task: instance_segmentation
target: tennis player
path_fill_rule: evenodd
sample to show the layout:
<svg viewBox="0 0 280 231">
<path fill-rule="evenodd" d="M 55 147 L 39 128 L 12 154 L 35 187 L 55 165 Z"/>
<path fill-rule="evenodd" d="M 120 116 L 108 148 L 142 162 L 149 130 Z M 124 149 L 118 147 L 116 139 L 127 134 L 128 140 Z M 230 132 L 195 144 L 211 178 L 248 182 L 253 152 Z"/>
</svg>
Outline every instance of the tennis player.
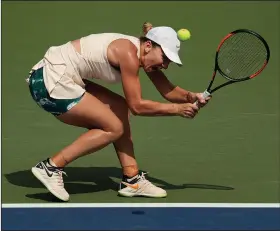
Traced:
<svg viewBox="0 0 280 231">
<path fill-rule="evenodd" d="M 32 172 L 35 176 L 54 196 L 63 201 L 69 201 L 69 193 L 65 190 L 63 181 L 64 167 L 76 159 L 83 156 L 97 151 L 112 143 L 115 149 L 122 168 L 123 174 L 118 193 L 123 196 L 130 197 L 134 196 L 161 197 L 167 196 L 166 191 L 156 186 L 146 179 L 145 174 L 139 172 L 134 152 L 129 121 L 130 111 L 133 115 L 142 116 L 180 116 L 186 118 L 194 118 L 200 108 L 207 104 L 210 98 L 204 100 L 201 93 L 194 93 L 173 85 L 167 78 L 161 69 L 167 69 L 171 62 L 182 65 L 179 55 L 180 43 L 175 30 L 169 27 L 154 27 L 149 23 L 144 23 L 143 28 L 144 36 L 139 38 L 123 34 L 113 33 L 92 34 L 59 46 L 53 46 L 48 49 L 43 58 L 33 67 L 27 80 L 32 97 L 37 104 L 46 111 L 54 115 L 57 119 L 66 124 L 89 129 L 72 143 L 50 157 L 40 162 L 32 168 Z M 142 98 L 139 77 L 140 67 L 144 70 L 162 96 L 170 102 L 166 103 L 156 102 Z M 122 83 L 124 95 L 123 97 L 92 81 L 97 79 L 109 83 Z M 192 104 L 197 100 L 199 101 L 199 105 Z"/>
</svg>

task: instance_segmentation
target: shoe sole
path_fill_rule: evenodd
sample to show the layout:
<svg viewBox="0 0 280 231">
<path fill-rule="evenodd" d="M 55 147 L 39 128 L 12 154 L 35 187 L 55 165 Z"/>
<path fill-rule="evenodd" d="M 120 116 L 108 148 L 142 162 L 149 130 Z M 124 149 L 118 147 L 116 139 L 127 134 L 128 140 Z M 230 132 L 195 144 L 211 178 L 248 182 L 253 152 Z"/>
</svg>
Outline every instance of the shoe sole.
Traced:
<svg viewBox="0 0 280 231">
<path fill-rule="evenodd" d="M 56 193 L 53 189 L 49 187 L 45 180 L 37 170 L 34 166 L 31 170 L 34 176 L 49 190 L 54 196 L 62 201 L 69 201 L 69 197 L 68 199 L 63 199 L 65 198 L 60 197 L 60 195 Z"/>
<path fill-rule="evenodd" d="M 126 197 L 142 197 L 157 198 L 163 198 L 167 196 L 167 194 L 160 194 L 156 195 L 146 194 L 138 194 L 126 192 L 118 192 L 119 195 Z"/>
</svg>

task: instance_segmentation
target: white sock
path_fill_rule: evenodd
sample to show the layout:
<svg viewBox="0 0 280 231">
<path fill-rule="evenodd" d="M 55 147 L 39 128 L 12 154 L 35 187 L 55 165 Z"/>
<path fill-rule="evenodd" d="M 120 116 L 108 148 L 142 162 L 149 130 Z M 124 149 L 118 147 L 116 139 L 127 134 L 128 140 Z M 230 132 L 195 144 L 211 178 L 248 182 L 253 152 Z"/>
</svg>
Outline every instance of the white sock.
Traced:
<svg viewBox="0 0 280 231">
<path fill-rule="evenodd" d="M 57 167 L 57 165 L 53 162 L 51 158 L 49 160 L 50 165 L 51 165 L 55 167 Z"/>
</svg>

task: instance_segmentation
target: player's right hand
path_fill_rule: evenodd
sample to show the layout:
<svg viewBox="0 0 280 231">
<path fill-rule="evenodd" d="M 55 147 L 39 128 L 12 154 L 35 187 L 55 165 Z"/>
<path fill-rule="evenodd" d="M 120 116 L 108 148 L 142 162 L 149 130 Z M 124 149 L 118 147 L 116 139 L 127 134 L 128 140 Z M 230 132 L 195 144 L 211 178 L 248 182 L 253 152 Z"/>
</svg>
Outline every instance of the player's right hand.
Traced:
<svg viewBox="0 0 280 231">
<path fill-rule="evenodd" d="M 196 114 L 197 114 L 199 109 L 197 105 L 196 104 L 188 103 L 185 103 L 181 104 L 177 104 L 178 114 L 180 116 L 186 118 L 194 118 Z"/>
</svg>

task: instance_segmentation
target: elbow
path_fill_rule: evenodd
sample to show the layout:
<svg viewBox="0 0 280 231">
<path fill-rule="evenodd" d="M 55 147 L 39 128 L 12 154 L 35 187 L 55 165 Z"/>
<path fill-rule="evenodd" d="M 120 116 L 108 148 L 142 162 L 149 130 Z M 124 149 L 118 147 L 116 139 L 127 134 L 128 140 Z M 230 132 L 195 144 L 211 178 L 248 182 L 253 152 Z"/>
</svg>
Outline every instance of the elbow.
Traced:
<svg viewBox="0 0 280 231">
<path fill-rule="evenodd" d="M 168 101 L 172 100 L 172 94 L 169 94 L 172 92 L 164 92 L 162 93 L 161 91 L 160 95 L 161 93 L 162 98 Z"/>
<path fill-rule="evenodd" d="M 141 115 L 141 111 L 138 109 L 134 107 L 131 107 L 130 109 L 131 113 L 135 116 L 137 116 Z"/>
<path fill-rule="evenodd" d="M 130 109 L 131 113 L 135 116 L 139 116 L 142 115 L 142 112 L 140 103 L 135 103 L 131 105 L 130 104 Z"/>
<path fill-rule="evenodd" d="M 170 101 L 172 101 L 172 97 L 171 99 L 168 94 L 162 94 L 162 96 L 165 100 Z"/>
</svg>

